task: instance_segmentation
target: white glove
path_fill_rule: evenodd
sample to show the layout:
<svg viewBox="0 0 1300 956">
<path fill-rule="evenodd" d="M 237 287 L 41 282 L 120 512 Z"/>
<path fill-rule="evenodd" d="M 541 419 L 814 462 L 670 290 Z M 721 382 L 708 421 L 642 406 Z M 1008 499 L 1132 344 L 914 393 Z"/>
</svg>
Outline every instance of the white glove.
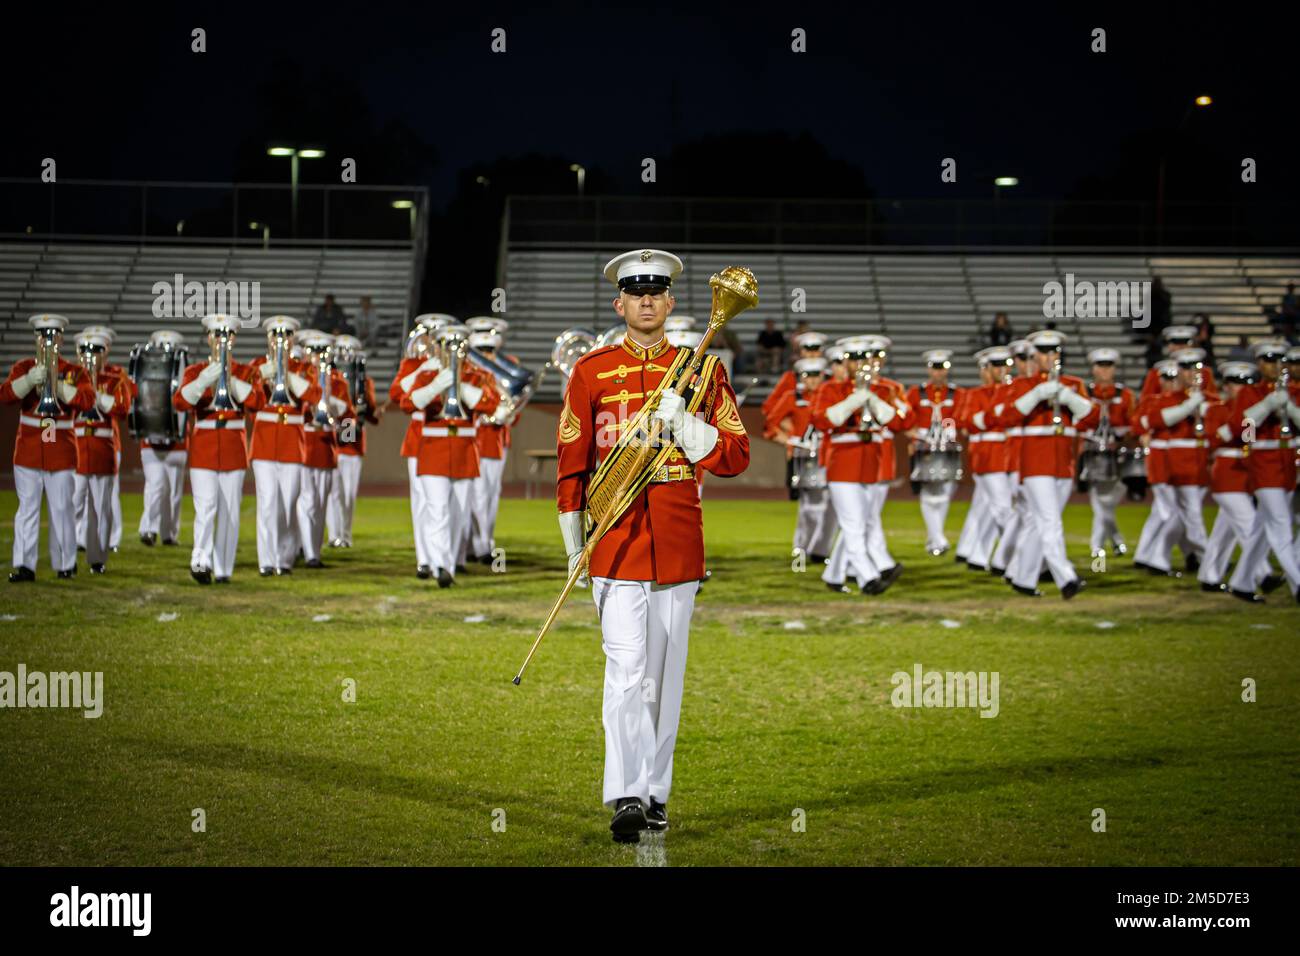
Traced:
<svg viewBox="0 0 1300 956">
<path fill-rule="evenodd" d="M 1272 409 L 1281 409 L 1288 403 L 1289 399 L 1288 393 L 1283 390 L 1274 389 L 1264 400 L 1270 403 Z"/>
<path fill-rule="evenodd" d="M 276 368 L 275 364 L 272 360 L 267 359 L 258 366 L 258 370 L 263 379 L 267 382 L 273 382 Z"/>
<path fill-rule="evenodd" d="M 1277 393 L 1272 393 L 1245 410 L 1244 415 L 1245 419 L 1258 424 L 1262 423 L 1273 412 L 1276 405 L 1274 399 Z"/>
<path fill-rule="evenodd" d="M 713 451 L 718 441 L 718 429 L 693 415 L 686 412 L 684 398 L 673 391 L 664 391 L 661 396 L 653 417 L 663 422 L 678 447 L 692 464 L 697 463 Z"/>
<path fill-rule="evenodd" d="M 217 381 L 220 376 L 221 370 L 221 366 L 214 362 L 209 362 L 197 375 L 195 381 L 201 383 L 204 389 L 208 386 Z"/>
<path fill-rule="evenodd" d="M 868 390 L 866 403 L 873 420 L 882 426 L 886 425 L 895 418 L 897 411 L 894 406 Z"/>
<path fill-rule="evenodd" d="M 231 377 L 229 385 L 229 389 L 231 396 L 236 404 L 242 404 L 252 391 L 252 386 L 249 382 L 237 377 Z"/>
<path fill-rule="evenodd" d="M 568 560 L 569 572 L 571 575 L 582 554 L 586 539 L 586 511 L 581 511 L 559 513 L 559 523 Z M 584 572 L 577 580 L 577 586 L 586 588 L 590 580 Z"/>
<path fill-rule="evenodd" d="M 841 425 L 851 417 L 853 413 L 866 404 L 872 393 L 866 389 L 855 389 L 846 398 L 826 409 L 826 418 L 836 427 Z"/>
<path fill-rule="evenodd" d="M 57 392 L 60 399 L 65 403 L 70 403 L 76 395 L 77 391 L 76 386 L 64 381 L 57 382 Z"/>
<path fill-rule="evenodd" d="M 1061 403 L 1065 405 L 1070 412 L 1074 421 L 1078 421 L 1091 412 L 1092 406 L 1092 401 L 1070 388 L 1062 388 L 1059 393 Z"/>
<path fill-rule="evenodd" d="M 434 356 L 430 356 L 423 361 L 416 371 L 432 371 L 436 372 L 442 369 L 440 361 Z"/>
<path fill-rule="evenodd" d="M 348 409 L 345 401 L 332 395 L 328 399 L 328 407 L 332 416 L 337 417 L 342 415 Z"/>
<path fill-rule="evenodd" d="M 15 396 L 21 400 L 34 388 L 42 384 L 45 380 L 47 372 L 44 366 L 40 364 L 35 364 L 23 375 L 19 376 L 13 381 L 12 386 Z"/>
<path fill-rule="evenodd" d="M 467 411 L 474 409 L 482 398 L 483 390 L 479 387 L 469 383 L 462 382 L 460 386 L 460 398 Z"/>
<path fill-rule="evenodd" d="M 116 401 L 115 396 L 109 393 L 100 393 L 97 397 L 97 404 L 100 410 L 106 414 L 110 412 L 114 406 Z"/>
<path fill-rule="evenodd" d="M 1033 387 L 1014 401 L 1014 406 L 1021 415 L 1026 417 L 1031 414 L 1035 407 L 1046 399 L 1043 390 L 1045 386 L 1056 384 L 1051 382 L 1043 382 Z"/>
<path fill-rule="evenodd" d="M 437 396 L 443 393 L 450 386 L 452 379 L 452 372 L 448 369 L 442 369 L 430 383 L 415 390 L 410 393 L 411 399 L 416 408 L 422 410 Z"/>
<path fill-rule="evenodd" d="M 41 385 L 45 382 L 47 375 L 47 369 L 44 364 L 38 363 L 31 367 L 26 374 L 26 378 L 30 388 Z"/>
<path fill-rule="evenodd" d="M 1293 402 L 1287 404 L 1286 412 L 1294 423 L 1300 427 L 1300 406 Z"/>
</svg>

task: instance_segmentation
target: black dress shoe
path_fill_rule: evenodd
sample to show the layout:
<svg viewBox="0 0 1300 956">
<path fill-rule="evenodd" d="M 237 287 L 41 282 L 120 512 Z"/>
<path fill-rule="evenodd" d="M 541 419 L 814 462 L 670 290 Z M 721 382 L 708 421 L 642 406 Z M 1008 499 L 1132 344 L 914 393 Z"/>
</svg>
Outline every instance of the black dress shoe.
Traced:
<svg viewBox="0 0 1300 956">
<path fill-rule="evenodd" d="M 1260 588 L 1263 594 L 1267 595 L 1278 589 L 1284 583 L 1284 578 L 1279 575 L 1274 575 L 1270 574 L 1261 581 Z"/>
<path fill-rule="evenodd" d="M 617 800 L 610 827 L 615 842 L 624 843 L 632 843 L 639 842 L 639 832 L 648 828 L 646 814 L 639 799 L 631 796 Z"/>
<path fill-rule="evenodd" d="M 814 563 L 825 564 L 829 556 L 817 554 L 810 554 L 807 559 Z"/>
<path fill-rule="evenodd" d="M 996 577 L 1005 577 L 1006 572 L 1006 568 L 1000 568 L 991 564 L 989 564 L 989 574 Z"/>
<path fill-rule="evenodd" d="M 1076 578 L 1062 587 L 1061 591 L 1062 599 L 1067 600 L 1071 599 L 1086 587 L 1086 583 L 1082 579 Z"/>
<path fill-rule="evenodd" d="M 1153 566 L 1135 559 L 1132 563 L 1132 565 L 1135 569 L 1149 571 L 1158 570 L 1153 568 Z"/>
<path fill-rule="evenodd" d="M 11 583 L 18 583 L 34 581 L 36 578 L 34 570 L 25 566 L 19 566 L 10 572 L 8 579 Z"/>
<path fill-rule="evenodd" d="M 1216 584 L 1201 582 L 1200 585 L 1200 589 L 1205 592 L 1221 593 L 1227 591 L 1227 585 L 1221 582 Z"/>
<path fill-rule="evenodd" d="M 979 572 L 986 572 L 990 569 L 986 566 L 967 561 L 968 570 Z"/>
<path fill-rule="evenodd" d="M 903 566 L 900 562 L 896 564 L 882 573 L 882 579 L 888 587 L 898 580 L 903 571 Z"/>
<path fill-rule="evenodd" d="M 1266 603 L 1265 599 L 1253 592 L 1244 591 L 1235 589 L 1230 589 L 1231 595 L 1236 598 L 1245 602 L 1255 604 L 1262 604 Z"/>
<path fill-rule="evenodd" d="M 152 547 L 156 544 L 157 536 L 155 533 L 150 532 L 148 533 L 144 533 L 140 535 L 140 539 L 141 543 L 148 547 Z"/>
<path fill-rule="evenodd" d="M 457 564 L 455 567 L 455 573 L 462 574 L 466 573 L 466 566 L 463 564 Z"/>
<path fill-rule="evenodd" d="M 61 579 L 70 579 L 75 577 L 77 569 L 75 565 L 71 568 L 57 572 L 57 577 Z"/>
<path fill-rule="evenodd" d="M 1200 558 L 1194 554 L 1190 554 L 1185 557 L 1185 567 L 1186 571 L 1194 573 L 1200 569 Z"/>
<path fill-rule="evenodd" d="M 1012 589 L 1018 593 L 1030 597 L 1038 598 L 1043 596 L 1043 592 L 1035 588 L 1022 586 L 1016 584 L 1012 581 L 1011 585 Z"/>
<path fill-rule="evenodd" d="M 968 560 L 964 557 L 960 555 L 955 555 L 954 562 L 960 564 L 968 564 Z"/>
<path fill-rule="evenodd" d="M 432 577 L 432 572 L 428 565 L 418 565 L 416 574 L 417 578 L 424 580 Z"/>
<path fill-rule="evenodd" d="M 1128 548 L 1126 544 L 1122 543 L 1115 543 L 1113 553 L 1117 556 L 1125 556 L 1128 552 Z"/>
<path fill-rule="evenodd" d="M 276 569 L 271 567 L 261 567 L 259 570 L 259 575 L 263 577 L 268 577 L 272 576 L 276 573 Z"/>
<path fill-rule="evenodd" d="M 665 832 L 669 827 L 666 806 L 651 797 L 650 808 L 645 811 L 646 829 L 655 832 Z"/>
<path fill-rule="evenodd" d="M 229 584 L 231 580 L 230 576 L 219 576 L 214 578 L 214 582 L 218 584 Z"/>
<path fill-rule="evenodd" d="M 212 581 L 212 574 L 210 569 L 197 569 L 191 568 L 190 572 L 193 579 L 201 585 L 209 585 Z"/>
<path fill-rule="evenodd" d="M 885 587 L 880 576 L 869 581 L 861 587 L 861 594 L 874 596 L 882 593 Z"/>
<path fill-rule="evenodd" d="M 439 568 L 437 571 L 437 580 L 440 588 L 446 588 L 451 586 L 454 580 L 452 574 L 445 569 Z"/>
<path fill-rule="evenodd" d="M 313 558 L 305 563 L 305 568 L 316 569 L 321 569 L 325 567 L 325 565 L 321 559 L 317 558 Z"/>
<path fill-rule="evenodd" d="M 86 550 L 86 547 L 83 545 L 78 545 L 77 550 L 79 552 L 83 552 L 83 554 Z"/>
<path fill-rule="evenodd" d="M 96 574 L 104 574 L 106 570 L 105 563 L 93 563 L 89 565 L 91 573 Z"/>
<path fill-rule="evenodd" d="M 292 575 L 292 567 L 285 567 L 276 569 L 276 574 L 282 576 Z"/>
<path fill-rule="evenodd" d="M 837 583 L 826 582 L 826 586 L 832 591 L 836 593 L 848 594 L 851 593 L 851 589 L 842 583 L 836 584 Z"/>
<path fill-rule="evenodd" d="M 169 546 L 173 547 L 178 545 L 178 540 L 174 538 L 166 538 L 168 539 L 163 539 L 162 544 L 165 546 Z"/>
</svg>

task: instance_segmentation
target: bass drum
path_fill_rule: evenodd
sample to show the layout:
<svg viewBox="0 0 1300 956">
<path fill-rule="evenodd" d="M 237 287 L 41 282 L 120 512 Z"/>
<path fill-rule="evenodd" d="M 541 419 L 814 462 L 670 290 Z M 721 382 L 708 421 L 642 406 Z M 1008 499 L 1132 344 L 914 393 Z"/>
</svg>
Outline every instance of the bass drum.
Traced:
<svg viewBox="0 0 1300 956">
<path fill-rule="evenodd" d="M 1080 491 L 1086 491 L 1090 485 L 1107 486 L 1119 480 L 1119 470 L 1117 454 L 1114 449 L 1098 449 L 1094 448 L 1081 453 L 1078 463 L 1077 481 Z"/>
<path fill-rule="evenodd" d="M 942 450 L 930 450 L 918 449 L 914 455 L 910 481 L 915 484 L 934 483 L 958 481 L 962 478 L 961 455 L 960 447 L 950 446 Z"/>
<path fill-rule="evenodd" d="M 138 391 L 128 418 L 130 431 L 134 438 L 155 445 L 174 444 L 183 440 L 186 434 L 186 413 L 175 411 L 173 404 L 173 397 L 188 361 L 188 351 L 184 347 L 175 349 L 148 344 L 134 346 L 130 354 L 128 372 Z"/>
<path fill-rule="evenodd" d="M 1120 480 L 1126 485 L 1128 499 L 1132 501 L 1139 501 L 1145 498 L 1148 483 L 1147 472 L 1147 450 L 1141 446 L 1120 448 L 1117 457 L 1117 466 Z"/>
</svg>

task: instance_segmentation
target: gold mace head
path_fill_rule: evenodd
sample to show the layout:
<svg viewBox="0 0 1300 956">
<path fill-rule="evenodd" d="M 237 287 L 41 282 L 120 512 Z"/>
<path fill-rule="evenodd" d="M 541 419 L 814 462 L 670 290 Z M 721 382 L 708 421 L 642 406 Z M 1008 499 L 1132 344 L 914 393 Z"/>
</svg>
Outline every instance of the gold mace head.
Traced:
<svg viewBox="0 0 1300 956">
<path fill-rule="evenodd" d="M 759 302 L 756 278 L 750 270 L 743 267 L 731 266 L 712 276 L 709 281 L 712 291 L 712 303 L 709 328 L 717 329 L 743 311 L 757 306 Z"/>
</svg>

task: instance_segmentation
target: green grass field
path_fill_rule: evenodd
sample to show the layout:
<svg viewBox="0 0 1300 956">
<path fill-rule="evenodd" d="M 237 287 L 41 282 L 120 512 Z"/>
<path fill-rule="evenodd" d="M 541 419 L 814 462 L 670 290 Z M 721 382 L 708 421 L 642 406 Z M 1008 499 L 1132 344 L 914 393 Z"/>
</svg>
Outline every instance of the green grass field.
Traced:
<svg viewBox="0 0 1300 956">
<path fill-rule="evenodd" d="M 1200 592 L 1193 581 L 1154 580 L 1117 561 L 1074 601 L 1022 599 L 991 578 L 924 555 L 917 504 L 891 502 L 885 515 L 892 549 L 907 567 L 898 585 L 879 599 L 831 594 L 815 576 L 790 571 L 791 503 L 713 500 L 705 503 L 711 579 L 697 601 L 665 850 L 669 865 L 1295 864 L 1300 861 L 1300 611 L 1279 590 L 1263 608 Z M 231 586 L 199 588 L 188 577 L 188 547 L 144 549 L 134 535 L 141 499 L 127 495 L 125 545 L 104 576 L 55 581 L 44 545 L 35 585 L 0 584 L 0 671 L 103 671 L 105 704 L 99 720 L 71 710 L 0 710 L 0 859 L 9 864 L 526 864 L 633 865 L 646 851 L 612 844 L 600 793 L 603 747 L 600 711 L 603 655 L 589 590 L 571 600 L 519 688 L 509 683 L 562 582 L 563 559 L 551 501 L 503 501 L 498 541 L 506 550 L 506 573 L 474 568 L 447 592 L 414 577 L 405 499 L 362 499 L 354 549 L 328 553 L 329 569 L 270 580 L 255 575 L 253 497 L 245 496 L 238 572 Z M 1000 673 L 1000 713 L 990 720 L 969 709 L 894 709 L 890 677 L 919 663 L 926 669 Z M 1087 508 L 1067 511 L 1071 556 L 1085 566 Z M 0 493 L 0 545 L 8 557 L 15 496 Z M 1124 508 L 1121 525 L 1135 541 L 1146 508 Z M 1257 703 L 1241 701 L 1243 679 L 1257 682 Z M 966 506 L 956 504 L 948 522 L 954 540 Z M 193 809 L 205 811 L 207 832 L 192 832 Z M 1094 808 L 1106 811 L 1106 832 L 1093 832 Z M 342 699 L 347 678 L 356 681 L 356 702 Z"/>
</svg>

